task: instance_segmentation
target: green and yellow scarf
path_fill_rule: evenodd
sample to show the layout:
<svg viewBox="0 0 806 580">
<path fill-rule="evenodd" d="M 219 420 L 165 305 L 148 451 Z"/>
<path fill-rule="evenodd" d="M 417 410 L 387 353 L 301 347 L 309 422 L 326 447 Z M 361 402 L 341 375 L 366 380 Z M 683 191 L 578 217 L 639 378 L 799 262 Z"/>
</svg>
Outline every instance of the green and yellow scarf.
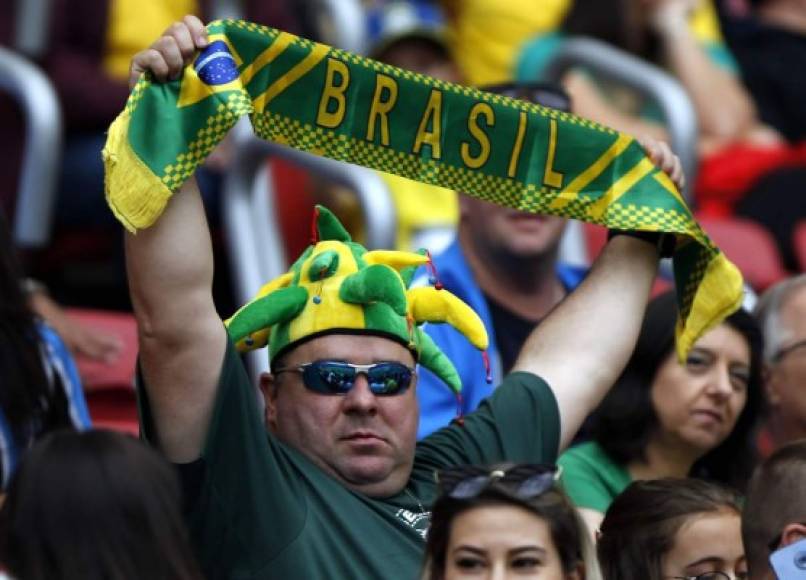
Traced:
<svg viewBox="0 0 806 580">
<path fill-rule="evenodd" d="M 621 229 L 672 232 L 679 238 L 673 262 L 680 314 L 677 330 L 677 352 L 682 356 L 700 335 L 741 305 L 742 276 L 700 229 L 669 177 L 654 166 L 634 138 L 573 115 L 416 74 L 253 23 L 227 20 L 208 25 L 210 43 L 176 81 L 154 85 L 145 75 L 135 87 L 123 111 L 111 126 L 105 151 L 107 201 L 117 217 L 130 232 L 152 225 L 170 198 L 242 115 L 248 114 L 258 136 L 313 153 L 461 191 L 484 200 L 525 211 L 557 215 Z"/>
</svg>

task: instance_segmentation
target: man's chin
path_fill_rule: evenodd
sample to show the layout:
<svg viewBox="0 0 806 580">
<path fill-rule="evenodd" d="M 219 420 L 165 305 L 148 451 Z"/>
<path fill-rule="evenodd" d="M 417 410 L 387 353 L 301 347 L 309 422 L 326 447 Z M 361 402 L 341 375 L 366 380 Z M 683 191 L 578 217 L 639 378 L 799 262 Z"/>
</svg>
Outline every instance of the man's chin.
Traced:
<svg viewBox="0 0 806 580">
<path fill-rule="evenodd" d="M 385 497 L 398 493 L 405 484 L 407 478 L 395 474 L 393 467 L 387 458 L 356 458 L 340 466 L 337 471 L 337 475 L 347 487 L 370 496 Z"/>
<path fill-rule="evenodd" d="M 390 474 L 392 470 L 389 460 L 384 458 L 370 457 L 353 458 L 344 465 L 340 471 L 346 481 L 356 485 L 371 485 L 385 480 Z"/>
</svg>

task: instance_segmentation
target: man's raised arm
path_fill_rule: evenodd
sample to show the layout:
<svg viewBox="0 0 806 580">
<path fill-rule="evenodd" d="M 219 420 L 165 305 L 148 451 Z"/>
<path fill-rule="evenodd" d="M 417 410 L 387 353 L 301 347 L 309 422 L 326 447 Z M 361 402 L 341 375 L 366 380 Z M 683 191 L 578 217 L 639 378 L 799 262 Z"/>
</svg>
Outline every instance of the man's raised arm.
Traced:
<svg viewBox="0 0 806 580">
<path fill-rule="evenodd" d="M 170 200 L 165 211 L 154 225 L 135 234 L 126 234 L 126 259 L 130 291 L 137 320 L 140 344 L 140 362 L 158 438 L 157 444 L 172 462 L 186 462 L 199 458 L 207 430 L 226 345 L 226 332 L 214 306 L 212 295 L 213 260 L 210 237 L 203 206 L 195 180 L 191 178 Z M 148 49 L 137 54 L 132 61 L 132 86 L 142 72 L 150 71 L 157 82 L 176 77 L 198 48 L 207 46 L 204 25 L 196 17 L 186 17 L 183 22 L 174 24 Z"/>
<path fill-rule="evenodd" d="M 561 451 L 570 443 L 587 415 L 596 407 L 621 373 L 635 346 L 652 285 L 657 272 L 658 250 L 646 241 L 619 234 L 609 241 L 587 277 L 577 289 L 554 309 L 528 338 L 512 370 L 529 372 L 543 377 L 550 384 L 558 403 L 561 420 Z M 666 145 L 652 141 L 643 144 L 655 163 L 682 188 L 683 178 L 679 162 Z"/>
</svg>

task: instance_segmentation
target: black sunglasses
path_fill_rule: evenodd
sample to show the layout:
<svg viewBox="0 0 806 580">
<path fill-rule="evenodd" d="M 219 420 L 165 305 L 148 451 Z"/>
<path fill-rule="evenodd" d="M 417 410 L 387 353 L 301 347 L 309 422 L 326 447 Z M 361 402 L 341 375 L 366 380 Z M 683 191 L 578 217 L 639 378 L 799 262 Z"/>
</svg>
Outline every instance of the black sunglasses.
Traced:
<svg viewBox="0 0 806 580">
<path fill-rule="evenodd" d="M 554 465 L 548 464 L 520 464 L 504 469 L 492 469 L 471 465 L 459 466 L 438 472 L 437 478 L 440 494 L 455 499 L 463 500 L 475 498 L 484 491 L 491 488 L 500 489 L 509 493 L 520 499 L 529 499 L 539 496 L 551 489 L 561 474 L 561 469 Z"/>
<path fill-rule="evenodd" d="M 411 385 L 414 369 L 398 362 L 384 362 L 362 365 L 339 361 L 321 360 L 275 370 L 273 374 L 279 374 L 285 372 L 300 372 L 306 388 L 317 393 L 329 395 L 344 395 L 352 389 L 359 374 L 364 374 L 367 379 L 371 392 L 377 396 L 391 396 L 405 392 Z"/>
<path fill-rule="evenodd" d="M 484 86 L 479 89 L 489 92 L 538 104 L 550 108 L 566 112 L 571 112 L 571 99 L 568 93 L 558 85 L 541 82 L 511 82 Z"/>
</svg>

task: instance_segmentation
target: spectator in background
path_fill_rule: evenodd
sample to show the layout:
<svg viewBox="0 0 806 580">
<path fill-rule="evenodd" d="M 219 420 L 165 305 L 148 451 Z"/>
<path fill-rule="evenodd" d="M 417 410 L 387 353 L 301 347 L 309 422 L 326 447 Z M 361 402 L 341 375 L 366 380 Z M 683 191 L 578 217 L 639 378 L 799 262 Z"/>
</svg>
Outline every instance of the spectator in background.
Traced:
<svg viewBox="0 0 806 580">
<path fill-rule="evenodd" d="M 109 362 L 116 360 L 122 347 L 117 337 L 96 330 L 71 319 L 61 307 L 50 296 L 42 284 L 28 283 L 25 288 L 30 308 L 48 323 L 61 337 L 74 356 L 85 356 L 93 360 Z M 0 212 L 8 216 L 15 216 L 20 179 L 20 170 L 23 160 L 25 118 L 15 99 L 8 95 L 0 93 L 0 126 L 3 130 L 3 138 L 0 142 Z M 0 46 L 13 47 L 14 25 L 21 3 L 15 3 L 10 0 L 0 0 L 0 13 L 7 17 L 0 19 Z M 13 221 L 9 219 L 9 230 L 13 231 Z M 17 55 L 23 59 L 25 55 Z"/>
<path fill-rule="evenodd" d="M 448 16 L 451 48 L 463 74 L 473 85 L 483 85 L 510 81 L 515 79 L 520 50 L 535 36 L 552 33 L 561 25 L 565 15 L 574 4 L 574 0 L 512 0 L 505 2 L 494 0 L 441 0 Z M 718 23 L 711 0 L 702 0 L 692 17 L 692 25 L 698 38 L 711 40 L 719 37 Z M 608 9 L 600 2 L 590 7 L 593 15 Z"/>
<path fill-rule="evenodd" d="M 764 380 L 767 405 L 767 413 L 759 441 L 759 447 L 762 455 L 769 455 L 777 448 L 789 442 L 806 437 L 806 357 L 806 273 L 783 281 L 768 289 L 759 300 L 754 312 L 764 336 L 765 343 L 764 354 L 765 371 Z"/>
<path fill-rule="evenodd" d="M 596 558 L 586 528 L 566 496 L 554 483 L 558 473 L 553 465 L 511 465 L 497 467 L 461 466 L 439 473 L 440 495 L 433 506 L 432 521 L 427 540 L 423 580 L 455 580 L 468 577 L 500 578 L 523 577 L 550 580 L 600 580 Z"/>
<path fill-rule="evenodd" d="M 593 530 L 597 529 L 608 506 L 632 481 L 670 477 L 701 477 L 743 489 L 754 465 L 753 433 L 761 402 L 762 338 L 754 319 L 745 310 L 739 310 L 696 342 L 683 365 L 678 362 L 673 347 L 677 311 L 674 294 L 670 293 L 655 298 L 649 304 L 636 347 L 625 370 L 589 421 L 592 440 L 570 449 L 558 460 L 564 469 L 564 487 Z"/>
<path fill-rule="evenodd" d="M 503 2 L 498 0 L 441 0 L 449 19 L 451 48 L 463 75 L 472 85 L 484 85 L 513 81 L 514 64 L 521 45 L 536 35 L 554 30 L 568 8 L 570 0 L 511 0 Z"/>
<path fill-rule="evenodd" d="M 185 14 L 194 14 L 210 20 L 213 7 L 211 0 L 55 0 L 51 8 L 51 41 L 44 59 L 45 68 L 52 80 L 59 96 L 64 114 L 66 138 L 56 222 L 73 227 L 100 226 L 115 227 L 114 220 L 107 210 L 103 194 L 103 167 L 100 154 L 108 126 L 122 109 L 128 96 L 129 63 L 134 54 L 147 47 L 146 39 L 155 38 L 173 22 L 180 21 Z M 289 2 L 283 0 L 261 1 L 243 2 L 245 19 L 294 32 L 300 30 Z M 214 172 L 226 164 L 226 154 L 219 151 L 219 158 L 213 157 L 211 165 Z M 214 188 L 214 175 L 209 175 L 206 190 Z"/>
<path fill-rule="evenodd" d="M 564 218 L 517 211 L 465 195 L 459 195 L 460 216 L 457 237 L 448 248 L 433 259 L 439 281 L 450 291 L 469 304 L 480 316 L 487 330 L 490 341 L 488 349 L 492 381 L 487 381 L 484 370 L 461 335 L 447 325 L 428 325 L 425 330 L 455 365 L 462 381 L 462 412 L 472 412 L 511 369 L 526 339 L 543 317 L 580 283 L 585 274 L 584 269 L 563 264 L 558 261 L 559 246 L 566 222 Z M 456 399 L 440 385 L 439 379 L 424 368 L 417 390 L 421 413 L 419 436 L 424 437 L 447 424 L 456 416 Z M 570 109 L 569 97 L 561 89 L 545 84 L 524 83 L 487 87 L 487 90 L 566 111 Z"/>
<path fill-rule="evenodd" d="M 50 41 L 42 61 L 43 67 L 53 82 L 63 109 L 65 134 L 54 224 L 57 239 L 63 235 L 72 242 L 58 259 L 40 263 L 44 266 L 39 274 L 49 285 L 55 296 L 72 305 L 131 310 L 126 287 L 122 242 L 113 219 L 106 208 L 103 192 L 103 166 L 100 154 L 108 126 L 124 106 L 128 95 L 128 63 L 136 52 L 146 47 L 141 39 L 153 37 L 189 12 L 211 21 L 215 9 L 224 4 L 256 22 L 297 32 L 296 3 L 282 0 L 217 3 L 211 0 L 54 0 L 49 7 L 51 27 Z M 199 173 L 207 211 L 213 223 L 218 224 L 220 214 L 219 193 L 223 174 L 231 158 L 231 147 L 223 144 L 208 157 L 204 170 Z M 227 268 L 217 272 L 216 297 L 221 305 L 230 304 L 231 298 Z"/>
<path fill-rule="evenodd" d="M 742 544 L 740 499 L 737 494 L 717 485 L 700 480 L 667 478 L 658 480 L 634 482 L 617 497 L 609 508 L 599 531 L 597 550 L 604 580 L 660 580 L 664 579 L 697 580 L 747 580 L 747 566 Z"/>
<path fill-rule="evenodd" d="M 681 83 L 691 98 L 698 118 L 700 132 L 699 151 L 706 156 L 738 141 L 749 140 L 762 143 L 777 142 L 777 135 L 759 122 L 749 94 L 745 91 L 736 75 L 735 63 L 720 38 L 701 41 L 691 28 L 689 18 L 699 0 L 614 0 L 604 3 L 600 0 L 574 0 L 561 26 L 562 33 L 538 37 L 523 48 L 518 67 L 519 78 L 530 79 L 539 78 L 551 58 L 561 45 L 565 36 L 588 36 L 601 40 L 666 69 Z M 578 70 L 570 70 L 562 81 L 574 99 L 575 113 L 625 132 L 667 140 L 668 136 L 655 111 L 650 110 L 632 94 L 614 93 L 611 88 L 595 84 L 590 77 Z"/>
<path fill-rule="evenodd" d="M 773 580 L 777 578 L 769 563 L 770 553 L 806 538 L 806 468 L 806 440 L 801 439 L 783 446 L 776 451 L 757 468 L 749 484 L 742 521 L 742 533 L 751 580 Z"/>
<path fill-rule="evenodd" d="M 558 49 L 566 35 L 585 35 L 604 41 L 665 69 L 679 81 L 690 97 L 697 116 L 699 131 L 698 150 L 700 161 L 697 177 L 692 187 L 699 211 L 712 216 L 725 216 L 736 212 L 739 204 L 758 180 L 786 164 L 806 162 L 806 150 L 792 150 L 777 132 L 759 119 L 750 95 L 738 79 L 736 64 L 719 38 L 704 42 L 693 32 L 689 24 L 689 16 L 700 0 L 575 0 L 562 25 L 562 34 L 544 35 L 525 46 L 519 61 L 519 79 L 540 78 L 550 58 Z M 640 95 L 623 87 L 597 82 L 582 70 L 572 69 L 564 75 L 563 82 L 574 100 L 576 113 L 624 132 L 666 140 L 668 136 L 657 106 L 646 102 Z M 769 192 L 754 207 L 742 209 L 742 215 L 754 217 L 771 213 L 770 206 L 784 201 L 787 191 L 803 188 L 806 172 L 802 172 L 770 202 Z M 803 196 L 790 196 L 787 212 L 774 218 L 759 219 L 774 231 L 791 232 L 792 222 L 788 216 L 803 215 Z"/>
<path fill-rule="evenodd" d="M 806 101 L 806 80 L 796 72 L 806 70 L 806 3 L 802 0 L 721 0 L 722 13 L 726 23 L 726 37 L 739 65 L 744 82 L 753 97 L 762 121 L 773 127 L 790 142 L 797 143 L 806 139 L 806 113 L 802 104 Z"/>
<path fill-rule="evenodd" d="M 23 455 L 36 439 L 50 430 L 70 427 L 81 429 L 88 427 L 90 420 L 76 367 L 60 337 L 51 329 L 36 318 L 30 308 L 12 245 L 8 225 L 0 211 L 0 379 L 2 383 L 0 390 L 0 490 L 4 489 Z"/>
<path fill-rule="evenodd" d="M 12 481 L 7 499 L 0 512 L 0 562 L 18 580 L 203 580 L 191 551 L 181 513 L 180 488 L 175 471 L 155 453 L 133 438 L 112 432 L 89 431 L 84 433 L 59 432 L 48 435 L 31 450 Z"/>
<path fill-rule="evenodd" d="M 803 190 L 806 179 L 806 112 L 802 104 L 806 101 L 806 81 L 800 72 L 806 65 L 806 3 L 802 0 L 721 0 L 720 5 L 727 39 L 738 61 L 744 83 L 752 95 L 761 119 L 783 135 L 791 145 L 777 149 L 751 160 L 739 160 L 734 172 L 725 176 L 728 181 L 743 173 L 741 165 L 770 167 L 774 169 L 747 183 L 746 191 L 736 206 L 736 213 L 765 225 L 775 238 L 786 267 L 795 273 L 801 269 L 791 240 L 798 222 L 806 218 L 806 196 L 792 194 Z"/>
<path fill-rule="evenodd" d="M 462 82 L 462 77 L 447 45 L 447 34 L 443 13 L 436 4 L 422 0 L 393 0 L 386 2 L 382 2 L 367 13 L 367 22 L 369 38 L 369 57 L 392 65 L 446 81 L 456 83 Z"/>
</svg>

